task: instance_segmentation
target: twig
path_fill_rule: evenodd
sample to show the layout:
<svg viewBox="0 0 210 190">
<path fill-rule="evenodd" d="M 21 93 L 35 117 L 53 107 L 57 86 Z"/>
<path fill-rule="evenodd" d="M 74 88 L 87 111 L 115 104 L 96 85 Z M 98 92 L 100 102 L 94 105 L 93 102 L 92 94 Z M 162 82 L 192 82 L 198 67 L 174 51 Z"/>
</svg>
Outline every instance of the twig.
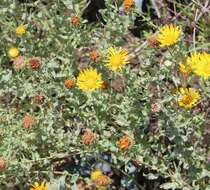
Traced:
<svg viewBox="0 0 210 190">
<path fill-rule="evenodd" d="M 196 26 L 197 25 L 195 24 L 193 30 L 193 45 L 195 50 L 195 48 L 196 38 L 195 40 L 196 36 Z M 194 24 L 195 22 L 196 23 L 198 14 L 198 9 L 196 9 L 195 17 L 194 20 Z"/>
<path fill-rule="evenodd" d="M 193 1 L 196 5 L 200 6 L 201 10 L 201 12 L 198 16 L 198 9 L 196 9 L 196 11 L 194 21 L 193 36 L 193 45 L 195 50 L 195 46 L 196 38 L 195 40 L 196 36 L 196 27 L 197 23 L 204 14 L 207 13 L 210 8 L 210 4 L 209 6 L 210 1 L 208 0 L 204 3 L 206 4 L 203 6 L 199 4 L 198 4 L 194 1 Z"/>
<path fill-rule="evenodd" d="M 147 41 L 145 41 L 142 45 L 134 50 L 134 53 L 131 53 L 129 56 L 130 59 L 132 59 L 138 56 L 138 55 L 141 51 L 147 44 Z"/>
<path fill-rule="evenodd" d="M 155 0 L 151 0 L 152 6 L 153 6 L 158 17 L 159 18 L 161 18 L 161 15 L 158 7 Z"/>
<path fill-rule="evenodd" d="M 210 5 L 210 1 L 208 0 L 207 0 L 204 6 L 201 7 L 201 13 L 198 15 L 197 20 L 198 21 L 204 14 L 209 12 L 210 7 L 209 3 Z"/>
</svg>

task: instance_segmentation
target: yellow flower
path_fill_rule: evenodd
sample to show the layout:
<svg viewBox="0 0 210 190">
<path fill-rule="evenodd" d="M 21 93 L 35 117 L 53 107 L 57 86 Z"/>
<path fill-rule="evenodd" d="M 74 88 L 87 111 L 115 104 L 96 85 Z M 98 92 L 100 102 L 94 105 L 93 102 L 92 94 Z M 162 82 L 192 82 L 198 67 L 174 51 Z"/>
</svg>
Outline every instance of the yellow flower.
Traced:
<svg viewBox="0 0 210 190">
<path fill-rule="evenodd" d="M 190 67 L 191 67 L 197 63 L 195 62 L 198 62 L 200 58 L 200 53 L 194 52 L 195 53 L 191 53 L 190 56 L 187 57 L 186 64 Z"/>
<path fill-rule="evenodd" d="M 91 172 L 91 179 L 92 181 L 96 181 L 98 178 L 98 177 L 103 175 L 102 171 L 98 169 L 97 169 Z"/>
<path fill-rule="evenodd" d="M 48 186 L 47 186 L 46 182 L 42 182 L 39 186 L 39 183 L 35 182 L 30 189 L 31 190 L 48 190 Z"/>
<path fill-rule="evenodd" d="M 17 35 L 22 35 L 26 33 L 26 26 L 22 25 L 21 25 L 17 27 L 15 31 Z"/>
<path fill-rule="evenodd" d="M 120 69 L 121 71 L 124 66 L 125 65 L 129 63 L 128 58 L 128 52 L 125 50 L 121 48 L 112 47 L 108 49 L 108 53 L 106 62 L 107 62 L 106 66 L 109 67 L 110 67 L 111 70 L 115 71 L 119 69 L 119 71 Z"/>
<path fill-rule="evenodd" d="M 180 88 L 179 91 L 179 96 L 180 96 L 178 100 L 178 103 L 180 107 L 189 108 L 191 108 L 196 105 L 199 100 L 200 100 L 200 96 L 199 92 L 192 88 Z"/>
<path fill-rule="evenodd" d="M 187 58 L 187 65 L 189 65 L 189 66 L 195 74 L 199 76 L 205 78 L 203 79 L 208 79 L 210 76 L 210 54 L 208 53 L 195 53 L 197 52 L 193 53 Z"/>
<path fill-rule="evenodd" d="M 189 66 L 181 63 L 179 65 L 179 71 L 182 73 L 187 74 L 191 72 L 191 70 Z"/>
<path fill-rule="evenodd" d="M 77 81 L 76 83 L 79 88 L 80 89 L 84 91 L 90 92 L 94 90 L 99 89 L 102 87 L 103 82 L 101 78 L 101 74 L 100 73 L 99 74 L 97 70 L 92 68 L 87 68 L 89 69 L 86 69 L 80 72 L 78 78 L 77 76 Z"/>
<path fill-rule="evenodd" d="M 10 48 L 8 51 L 8 56 L 11 58 L 16 58 L 19 54 L 20 53 L 18 49 L 13 47 L 14 48 Z"/>
<path fill-rule="evenodd" d="M 160 45 L 161 47 L 170 46 L 174 44 L 178 41 L 181 34 L 181 31 L 179 27 L 174 26 L 171 24 L 172 25 L 167 25 L 161 28 L 158 35 L 157 34 L 157 39 L 160 43 Z"/>
</svg>

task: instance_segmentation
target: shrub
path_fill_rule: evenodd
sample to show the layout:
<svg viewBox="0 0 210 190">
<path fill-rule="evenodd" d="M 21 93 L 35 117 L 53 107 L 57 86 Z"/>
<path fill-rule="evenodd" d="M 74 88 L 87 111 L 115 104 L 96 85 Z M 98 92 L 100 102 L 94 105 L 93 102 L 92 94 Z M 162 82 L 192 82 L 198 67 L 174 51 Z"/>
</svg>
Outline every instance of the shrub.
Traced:
<svg viewBox="0 0 210 190">
<path fill-rule="evenodd" d="M 150 20 L 149 16 L 140 15 L 151 29 L 140 30 L 142 38 L 135 38 L 130 31 L 136 18 L 141 14 L 131 1 L 124 2 L 107 0 L 105 9 L 99 10 L 106 24 L 99 22 L 89 24 L 82 16 L 84 8 L 87 4 L 86 0 L 19 1 L 1 0 L 0 5 L 0 30 L 1 34 L 0 49 L 0 153 L 0 183 L 1 189 L 37 189 L 73 189 L 98 188 L 119 189 L 123 187 L 130 189 L 166 189 L 201 190 L 208 189 L 209 171 L 207 167 L 209 160 L 208 150 L 209 124 L 209 92 L 210 60 L 207 23 L 206 14 L 209 7 L 200 1 L 193 1 L 188 5 L 184 5 L 174 2 L 178 10 L 172 18 L 167 15 L 171 12 L 164 6 L 159 7 L 164 20 L 158 19 Z M 94 183 L 90 179 L 91 171 L 100 169 L 101 173 Z"/>
</svg>

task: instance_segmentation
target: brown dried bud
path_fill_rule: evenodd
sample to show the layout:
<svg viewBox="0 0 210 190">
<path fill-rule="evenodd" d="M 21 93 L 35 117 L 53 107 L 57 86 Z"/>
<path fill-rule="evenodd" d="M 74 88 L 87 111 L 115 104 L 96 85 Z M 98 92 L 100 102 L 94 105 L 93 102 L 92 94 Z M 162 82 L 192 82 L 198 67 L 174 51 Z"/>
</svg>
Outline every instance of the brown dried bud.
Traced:
<svg viewBox="0 0 210 190">
<path fill-rule="evenodd" d="M 19 69 L 23 68 L 25 64 L 25 57 L 21 56 L 16 57 L 13 61 L 13 64 L 14 68 L 18 70 Z"/>
<path fill-rule="evenodd" d="M 103 186 L 103 187 L 107 186 L 111 183 L 111 179 L 107 176 L 105 175 L 101 175 L 96 179 L 95 184 L 98 186 Z"/>
<path fill-rule="evenodd" d="M 81 22 L 80 21 L 78 16 L 72 16 L 71 21 L 71 22 L 73 25 L 77 25 Z"/>
<path fill-rule="evenodd" d="M 65 80 L 65 86 L 67 89 L 71 89 L 74 85 L 74 81 L 70 79 L 66 79 L 68 80 Z"/>
<path fill-rule="evenodd" d="M 0 157 L 0 171 L 4 170 L 6 167 L 6 160 L 5 162 L 4 158 Z"/>
<path fill-rule="evenodd" d="M 38 104 L 42 104 L 44 102 L 45 98 L 43 95 L 38 95 L 40 94 L 36 95 L 33 97 L 33 101 Z"/>
<path fill-rule="evenodd" d="M 90 56 L 91 60 L 96 61 L 98 60 L 100 56 L 98 51 L 94 50 L 90 52 Z"/>
<path fill-rule="evenodd" d="M 154 48 L 158 47 L 160 43 L 159 42 L 157 39 L 157 36 L 155 35 L 153 35 L 149 37 L 148 36 L 147 41 L 150 47 Z"/>
<path fill-rule="evenodd" d="M 36 70 L 40 69 L 41 65 L 41 60 L 38 58 L 34 57 L 34 58 L 29 59 L 28 64 L 29 62 L 29 65 L 32 70 Z"/>
<path fill-rule="evenodd" d="M 102 89 L 108 89 L 108 85 L 109 86 L 107 82 L 105 81 L 103 81 L 101 88 Z"/>
<path fill-rule="evenodd" d="M 33 116 L 29 115 L 25 115 L 22 121 L 22 124 L 24 128 L 28 129 L 29 128 L 34 124 L 35 120 Z"/>
<path fill-rule="evenodd" d="M 91 131 L 87 131 L 83 134 L 82 139 L 82 143 L 86 145 L 90 145 L 94 143 L 92 142 L 94 142 L 96 138 L 96 134 Z"/>
<path fill-rule="evenodd" d="M 123 4 L 125 9 L 128 10 L 129 10 L 134 7 L 135 4 L 134 0 L 124 0 Z"/>
<path fill-rule="evenodd" d="M 157 102 L 153 102 L 151 106 L 151 110 L 153 113 L 157 113 L 161 111 L 161 105 Z"/>
<path fill-rule="evenodd" d="M 111 86 L 112 88 L 118 92 L 123 92 L 125 89 L 125 78 L 120 76 L 117 76 L 115 80 L 112 81 Z"/>
<path fill-rule="evenodd" d="M 133 140 L 127 135 L 125 135 L 119 139 L 116 144 L 117 144 L 118 147 L 122 149 L 126 149 L 130 148 L 133 143 Z"/>
</svg>

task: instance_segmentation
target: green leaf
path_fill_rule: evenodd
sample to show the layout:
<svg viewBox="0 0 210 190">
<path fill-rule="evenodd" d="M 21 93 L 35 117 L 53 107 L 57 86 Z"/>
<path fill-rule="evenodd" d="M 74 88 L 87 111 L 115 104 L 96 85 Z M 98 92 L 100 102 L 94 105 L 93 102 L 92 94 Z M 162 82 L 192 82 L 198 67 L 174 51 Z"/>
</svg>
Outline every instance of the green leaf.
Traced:
<svg viewBox="0 0 210 190">
<path fill-rule="evenodd" d="M 201 174 L 202 179 L 203 178 L 206 177 L 210 177 L 210 171 L 205 169 L 204 168 Z"/>
<path fill-rule="evenodd" d="M 146 175 L 149 180 L 153 180 L 158 178 L 160 176 L 157 174 L 150 173 Z"/>
<path fill-rule="evenodd" d="M 179 187 L 179 185 L 175 182 L 167 182 L 169 183 L 165 183 L 160 186 L 160 188 L 167 189 L 175 189 Z"/>
</svg>

